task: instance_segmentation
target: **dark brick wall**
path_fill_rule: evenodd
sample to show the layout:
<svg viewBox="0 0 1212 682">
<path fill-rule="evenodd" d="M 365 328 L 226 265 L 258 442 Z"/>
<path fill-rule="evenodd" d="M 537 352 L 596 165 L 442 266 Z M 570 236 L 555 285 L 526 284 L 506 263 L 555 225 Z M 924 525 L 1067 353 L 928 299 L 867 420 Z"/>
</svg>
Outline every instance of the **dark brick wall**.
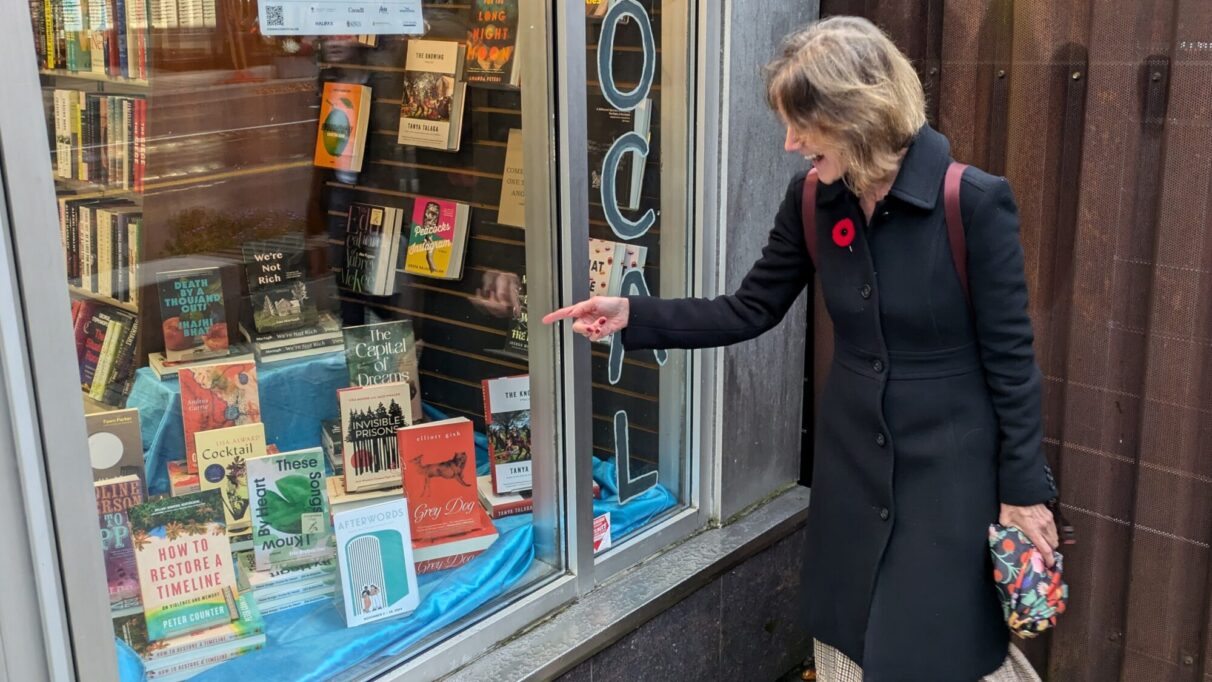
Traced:
<svg viewBox="0 0 1212 682">
<path fill-rule="evenodd" d="M 560 682 L 705 681 L 709 680 L 759 682 L 775 680 L 801 662 L 809 652 L 811 641 L 802 612 L 801 569 L 805 557 L 805 532 L 802 528 L 715 580 L 559 678 Z"/>
</svg>

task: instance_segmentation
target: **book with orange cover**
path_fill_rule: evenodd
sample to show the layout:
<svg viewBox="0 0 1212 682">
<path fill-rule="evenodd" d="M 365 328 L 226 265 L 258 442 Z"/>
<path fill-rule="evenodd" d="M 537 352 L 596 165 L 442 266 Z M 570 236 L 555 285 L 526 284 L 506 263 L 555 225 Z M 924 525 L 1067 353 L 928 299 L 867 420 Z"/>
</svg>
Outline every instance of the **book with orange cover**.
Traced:
<svg viewBox="0 0 1212 682">
<path fill-rule="evenodd" d="M 339 170 L 361 172 L 371 103 L 371 88 L 363 85 L 329 82 L 324 85 L 314 158 L 314 165 Z"/>
<path fill-rule="evenodd" d="M 412 536 L 414 540 L 439 538 L 467 532 L 478 525 L 479 517 L 476 513 L 479 508 L 477 489 L 473 422 L 465 418 L 456 418 L 402 428 L 397 431 L 398 447 L 403 467 L 403 483 L 412 516 Z"/>
<path fill-rule="evenodd" d="M 220 362 L 182 368 L 179 374 L 183 427 L 187 469 L 189 473 L 198 473 L 195 434 L 204 431 L 261 422 L 256 367 L 254 361 L 242 362 Z"/>
</svg>

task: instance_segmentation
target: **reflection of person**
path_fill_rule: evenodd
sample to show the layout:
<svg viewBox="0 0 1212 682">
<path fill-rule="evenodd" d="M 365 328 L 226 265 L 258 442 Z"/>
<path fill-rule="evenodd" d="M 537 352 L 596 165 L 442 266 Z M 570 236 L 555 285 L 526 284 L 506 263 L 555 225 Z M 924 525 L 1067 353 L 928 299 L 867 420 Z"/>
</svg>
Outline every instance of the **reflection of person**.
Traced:
<svg viewBox="0 0 1212 682">
<path fill-rule="evenodd" d="M 572 319 L 572 330 L 595 340 L 619 332 L 626 350 L 723 346 L 755 337 L 778 324 L 816 270 L 833 322 L 837 341 L 817 423 L 805 585 L 808 630 L 815 635 L 818 673 L 830 680 L 891 679 L 935 680 L 1038 679 L 1019 651 L 1007 651 L 1009 636 L 994 585 L 987 543 L 988 526 L 999 520 L 1022 529 L 1052 565 L 1059 536 L 1046 503 L 1056 495 L 1042 452 L 1041 377 L 1034 361 L 1022 249 L 1014 200 L 1006 181 L 973 168 L 964 173 L 960 198 L 967 235 L 967 284 L 956 275 L 944 220 L 943 186 L 951 149 L 946 138 L 926 124 L 923 89 L 910 63 L 881 31 L 865 19 L 833 17 L 792 34 L 767 70 L 767 99 L 786 125 L 785 151 L 809 158 L 817 171 L 815 266 L 807 251 L 800 215 L 805 173 L 796 176 L 787 191 L 762 255 L 734 294 L 711 299 L 662 300 L 652 297 L 596 297 L 550 314 L 543 322 Z"/>
<path fill-rule="evenodd" d="M 480 286 L 470 300 L 475 307 L 486 314 L 503 318 L 512 316 L 516 317 L 521 314 L 521 280 L 517 274 L 500 271 L 489 270 L 482 273 Z"/>
</svg>

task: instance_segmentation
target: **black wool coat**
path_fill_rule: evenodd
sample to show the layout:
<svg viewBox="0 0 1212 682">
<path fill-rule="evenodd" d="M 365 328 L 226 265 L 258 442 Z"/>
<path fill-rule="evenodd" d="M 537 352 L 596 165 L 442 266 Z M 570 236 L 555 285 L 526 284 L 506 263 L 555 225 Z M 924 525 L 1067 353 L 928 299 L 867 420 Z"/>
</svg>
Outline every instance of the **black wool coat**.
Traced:
<svg viewBox="0 0 1212 682">
<path fill-rule="evenodd" d="M 1025 506 L 1047 501 L 1056 495 L 1042 452 L 1041 377 L 1034 358 L 1017 209 L 1007 181 L 970 167 L 964 174 L 960 194 L 967 244 L 971 310 L 953 263 L 944 220 L 943 179 L 950 160 L 948 140 L 927 125 L 915 136 L 892 188 L 868 224 L 857 198 L 839 182 L 818 187 L 816 216 L 818 275 L 835 331 L 835 351 L 820 403 L 808 530 L 809 560 L 804 569 L 807 613 L 814 637 L 862 664 L 867 681 L 972 681 L 997 669 L 1007 655 L 1008 635 L 993 582 L 986 528 L 998 518 L 999 502 Z M 727 345 L 755 337 L 776 325 L 814 274 L 800 225 L 803 173 L 790 183 L 763 253 L 735 294 L 709 299 L 630 298 L 630 318 L 621 338 L 626 349 L 693 348 Z M 858 229 L 849 247 L 835 243 L 833 226 L 848 217 Z"/>
</svg>

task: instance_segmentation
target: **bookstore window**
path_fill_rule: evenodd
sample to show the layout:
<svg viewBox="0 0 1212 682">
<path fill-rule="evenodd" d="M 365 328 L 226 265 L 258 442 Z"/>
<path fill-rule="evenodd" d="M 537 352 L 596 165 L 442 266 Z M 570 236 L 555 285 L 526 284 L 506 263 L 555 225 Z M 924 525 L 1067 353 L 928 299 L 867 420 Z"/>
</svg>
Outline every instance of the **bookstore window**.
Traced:
<svg viewBox="0 0 1212 682">
<path fill-rule="evenodd" d="M 689 14 L 688 3 L 678 0 L 587 0 L 587 68 L 586 110 L 588 138 L 589 296 L 649 295 L 676 297 L 690 294 L 689 143 Z M 595 551 L 601 552 L 683 510 L 691 501 L 689 353 L 653 351 L 623 353 L 622 345 L 607 339 L 593 344 L 591 365 L 592 439 L 595 478 L 609 482 L 612 493 L 625 502 L 621 511 L 594 504 Z"/>
<path fill-rule="evenodd" d="M 49 0 L 28 3 L 43 97 L 95 493 L 109 602 L 122 675 L 141 668 L 150 679 L 332 679 L 373 675 L 566 572 L 560 524 L 535 522 L 541 506 L 554 519 L 560 454 L 553 434 L 531 434 L 530 369 L 553 360 L 554 335 L 530 335 L 527 326 L 527 272 L 556 266 L 527 257 L 556 238 L 545 190 L 525 201 L 524 177 L 549 158 L 546 126 L 524 126 L 524 87 L 544 92 L 547 80 L 544 40 L 523 44 L 518 28 L 545 22 L 538 4 L 485 0 L 464 3 L 180 0 Z M 594 486 L 606 506 L 613 493 Z"/>
</svg>

